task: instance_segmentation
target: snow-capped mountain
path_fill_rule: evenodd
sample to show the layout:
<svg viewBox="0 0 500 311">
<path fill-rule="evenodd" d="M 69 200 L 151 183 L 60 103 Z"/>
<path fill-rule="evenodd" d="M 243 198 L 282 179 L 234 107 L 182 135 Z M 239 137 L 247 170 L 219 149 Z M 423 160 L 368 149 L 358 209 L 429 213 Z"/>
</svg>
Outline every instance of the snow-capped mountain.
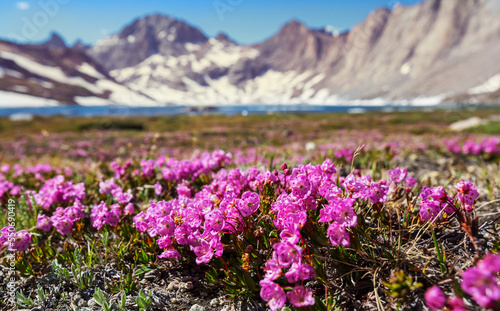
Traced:
<svg viewBox="0 0 500 311">
<path fill-rule="evenodd" d="M 31 46 L 0 43 L 0 90 L 28 94 L 68 103 L 112 102 L 126 104 L 208 104 L 273 103 L 314 103 L 323 104 L 345 102 L 383 103 L 388 101 L 422 103 L 436 103 L 443 100 L 462 101 L 500 102 L 500 62 L 496 61 L 500 52 L 500 0 L 428 0 L 408 8 L 398 5 L 391 9 L 379 9 L 372 12 L 365 21 L 347 32 L 339 33 L 329 26 L 324 29 L 310 29 L 295 19 L 282 27 L 274 36 L 263 42 L 252 46 L 240 46 L 223 34 L 209 39 L 198 29 L 174 18 L 156 14 L 137 19 L 118 33 L 107 38 L 90 47 L 78 44 L 70 48 L 60 46 L 65 41 L 55 35 L 45 45 Z M 15 64 L 44 82 L 53 83 L 51 88 L 22 84 L 26 79 L 11 75 Z M 57 80 L 41 73 L 53 71 L 35 69 L 18 57 L 24 57 L 40 65 L 57 67 L 66 77 Z M 14 45 L 18 52 L 5 50 Z M 11 67 L 4 67 L 8 60 Z"/>
</svg>

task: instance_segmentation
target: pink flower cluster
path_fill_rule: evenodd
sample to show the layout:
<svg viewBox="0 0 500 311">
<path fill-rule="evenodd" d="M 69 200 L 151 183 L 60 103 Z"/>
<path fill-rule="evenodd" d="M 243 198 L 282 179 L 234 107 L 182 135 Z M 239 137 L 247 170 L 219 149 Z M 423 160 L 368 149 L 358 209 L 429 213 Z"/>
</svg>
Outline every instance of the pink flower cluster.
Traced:
<svg viewBox="0 0 500 311">
<path fill-rule="evenodd" d="M 450 215 L 454 213 L 458 208 L 458 200 L 461 202 L 461 208 L 467 212 L 472 212 L 475 201 L 479 196 L 476 185 L 475 187 L 471 181 L 461 181 L 454 186 L 457 192 L 455 196 L 459 196 L 457 201 L 454 197 L 450 197 L 443 187 L 437 187 L 431 188 L 423 187 L 422 191 L 420 195 L 421 199 L 420 207 L 420 216 L 423 221 L 435 221 L 439 216 L 442 211 Z"/>
<path fill-rule="evenodd" d="M 27 191 L 28 197 L 33 194 L 36 203 L 46 210 L 49 210 L 52 204 L 57 203 L 68 203 L 77 199 L 81 201 L 85 198 L 85 187 L 83 181 L 82 183 L 74 184 L 73 181 L 65 181 L 65 177 L 63 175 L 59 175 L 51 179 L 47 180 L 37 193 L 33 191 Z"/>
<path fill-rule="evenodd" d="M 0 230 L 0 245 L 7 247 L 9 251 L 25 251 L 28 249 L 31 242 L 31 236 L 26 230 L 22 230 L 17 232 L 16 233 L 14 227 L 10 226 L 6 226 Z"/>
<path fill-rule="evenodd" d="M 487 154 L 492 155 L 500 153 L 500 140 L 496 137 L 492 136 L 483 140 L 482 142 L 478 143 L 471 140 L 467 140 L 462 145 L 456 140 L 444 140 L 443 143 L 446 149 L 451 152 L 456 154 L 473 155 Z"/>
<path fill-rule="evenodd" d="M 488 254 L 474 267 L 467 269 L 462 275 L 461 288 L 468 294 L 480 305 L 484 307 L 491 308 L 495 308 L 495 303 L 500 301 L 500 279 L 496 276 L 500 271 L 500 254 Z"/>
<path fill-rule="evenodd" d="M 472 267 L 463 272 L 461 286 L 465 293 L 471 296 L 480 306 L 488 308 L 495 308 L 496 304 L 500 302 L 500 279 L 497 277 L 500 271 L 500 254 L 487 254 L 482 260 L 477 263 L 476 267 Z M 452 311 L 466 311 L 467 309 L 462 298 L 454 296 L 448 298 L 436 284 L 425 292 L 425 300 L 428 307 L 432 310 L 439 310 L 445 308 Z"/>
<path fill-rule="evenodd" d="M 142 171 L 145 176 L 152 176 L 152 173 L 155 166 L 161 171 L 164 179 L 168 181 L 179 182 L 183 180 L 194 180 L 202 174 L 209 174 L 214 171 L 229 164 L 232 158 L 232 155 L 221 150 L 216 150 L 210 154 L 206 152 L 190 160 L 182 160 L 180 161 L 174 158 L 166 158 L 162 156 L 155 161 L 149 160 L 149 162 L 141 162 Z"/>
<path fill-rule="evenodd" d="M 37 220 L 37 229 L 47 232 L 53 227 L 56 228 L 59 233 L 63 235 L 66 235 L 70 233 L 75 222 L 85 217 L 84 212 L 84 207 L 77 198 L 73 205 L 65 208 L 59 207 L 55 210 L 51 217 L 42 214 L 38 215 Z"/>
<path fill-rule="evenodd" d="M 91 225 L 99 230 L 106 224 L 107 224 L 113 227 L 117 226 L 119 224 L 122 214 L 129 215 L 134 214 L 134 207 L 132 203 L 126 204 L 124 208 L 119 204 L 113 204 L 109 206 L 104 202 L 102 200 L 100 204 L 95 204 L 91 211 L 90 220 L 91 218 Z M 122 202 L 128 202 L 127 200 Z"/>
<path fill-rule="evenodd" d="M 465 304 L 462 298 L 455 296 L 449 297 L 447 298 L 446 296 L 439 287 L 440 286 L 435 285 L 426 291 L 424 296 L 426 304 L 431 310 L 439 310 L 447 306 L 449 311 L 467 311 Z"/>
<path fill-rule="evenodd" d="M 5 194 L 8 193 L 11 195 L 16 195 L 20 193 L 22 187 L 14 185 L 12 182 L 5 180 L 0 180 L 0 200 L 4 198 Z"/>
</svg>

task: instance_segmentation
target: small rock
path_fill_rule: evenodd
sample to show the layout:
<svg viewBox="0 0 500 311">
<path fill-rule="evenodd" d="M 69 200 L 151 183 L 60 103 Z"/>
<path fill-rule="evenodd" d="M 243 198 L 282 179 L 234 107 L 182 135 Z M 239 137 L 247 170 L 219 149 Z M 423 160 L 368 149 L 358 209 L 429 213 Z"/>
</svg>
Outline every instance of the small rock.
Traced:
<svg viewBox="0 0 500 311">
<path fill-rule="evenodd" d="M 188 283 L 187 281 L 184 285 L 184 288 L 188 289 L 189 290 L 190 290 L 194 288 L 194 284 L 190 281 Z"/>
<path fill-rule="evenodd" d="M 77 304 L 79 307 L 83 307 L 87 305 L 86 301 L 82 299 L 78 299 L 80 300 L 77 300 Z"/>
<path fill-rule="evenodd" d="M 93 298 L 91 298 L 87 303 L 88 307 L 93 308 L 94 306 L 98 306 L 97 301 Z"/>
<path fill-rule="evenodd" d="M 192 306 L 189 311 L 204 311 L 205 309 L 204 307 L 197 304 L 196 304 Z"/>
<path fill-rule="evenodd" d="M 211 307 L 215 307 L 215 306 L 219 305 L 219 300 L 216 298 L 215 298 L 211 300 L 209 304 L 210 304 Z"/>
<path fill-rule="evenodd" d="M 144 276 L 144 279 L 151 281 L 155 280 L 160 274 L 160 271 L 157 269 L 147 272 Z"/>
<path fill-rule="evenodd" d="M 176 281 L 171 282 L 168 286 L 167 289 L 169 291 L 170 291 L 178 289 L 179 285 L 180 284 Z"/>
</svg>

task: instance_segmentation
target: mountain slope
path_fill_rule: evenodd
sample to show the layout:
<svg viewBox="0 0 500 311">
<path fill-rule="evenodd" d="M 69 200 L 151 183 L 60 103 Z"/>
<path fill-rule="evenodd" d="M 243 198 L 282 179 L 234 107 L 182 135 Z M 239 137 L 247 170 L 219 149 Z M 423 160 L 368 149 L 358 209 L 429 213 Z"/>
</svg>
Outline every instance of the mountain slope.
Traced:
<svg viewBox="0 0 500 311">
<path fill-rule="evenodd" d="M 136 65 L 143 61 L 150 56 L 157 54 L 180 56 L 190 51 L 184 46 L 188 43 L 202 43 L 208 41 L 201 31 L 181 21 L 163 15 L 155 14 L 137 20 L 123 29 L 120 33 L 100 41 L 88 50 L 88 54 L 96 59 L 108 70 L 119 69 Z"/>
<path fill-rule="evenodd" d="M 175 53 L 159 52 L 137 64 L 128 63 L 128 68 L 117 68 L 111 73 L 117 80 L 160 101 L 188 103 L 201 101 L 212 104 L 250 102 L 277 103 L 298 103 L 302 102 L 333 103 L 343 100 L 372 99 L 383 98 L 387 100 L 405 101 L 433 97 L 435 102 L 455 94 L 465 93 L 470 89 L 482 84 L 500 71 L 500 63 L 487 62 L 500 52 L 500 27 L 497 17 L 500 0 L 428 0 L 420 4 L 409 7 L 396 6 L 394 10 L 378 9 L 371 13 L 364 22 L 356 26 L 350 31 L 336 36 L 321 30 L 313 30 L 294 20 L 284 26 L 276 35 L 262 43 L 252 46 L 238 46 L 233 43 L 225 43 L 213 38 L 206 42 L 178 44 Z M 213 60 L 213 66 L 208 65 L 209 59 Z M 116 36 L 126 37 L 123 32 Z"/>
<path fill-rule="evenodd" d="M 0 96 L 0 106 L 6 106 L 14 104 L 13 98 L 18 98 L 20 102 L 33 100 L 30 96 L 38 98 L 40 103 L 89 104 L 119 103 L 126 104 L 139 103 L 150 104 L 154 103 L 151 99 L 135 92 L 117 83 L 108 75 L 106 71 L 91 58 L 81 51 L 51 44 L 31 45 L 21 45 L 0 40 L 0 90 L 4 96 Z M 6 97 L 6 92 L 11 94 Z M 32 104 L 28 102 L 24 104 Z"/>
<path fill-rule="evenodd" d="M 16 69 L 10 68 L 18 63 L 11 54 L 0 54 L 0 90 L 24 93 L 68 103 L 89 103 L 89 97 L 124 104 L 209 104 L 272 103 L 276 104 L 299 103 L 327 104 L 364 102 L 377 104 L 389 101 L 404 103 L 437 103 L 443 100 L 475 102 L 500 102 L 500 62 L 495 61 L 500 53 L 500 0 L 428 0 L 408 8 L 398 5 L 391 10 L 383 8 L 374 11 L 362 22 L 346 33 L 336 34 L 320 29 L 310 29 L 295 19 L 282 27 L 275 35 L 261 43 L 250 46 L 241 46 L 223 34 L 209 39 L 198 29 L 174 18 L 156 14 L 137 19 L 117 33 L 89 47 L 77 43 L 73 48 L 66 48 L 62 39 L 56 36 L 41 46 L 25 46 L 15 45 L 20 55 L 46 66 L 54 66 L 62 70 L 66 78 L 58 81 L 48 77 L 43 78 L 26 66 Z M 39 83 L 24 84 L 25 79 L 12 74 L 13 69 L 28 77 L 52 83 L 52 87 L 48 88 Z"/>
</svg>

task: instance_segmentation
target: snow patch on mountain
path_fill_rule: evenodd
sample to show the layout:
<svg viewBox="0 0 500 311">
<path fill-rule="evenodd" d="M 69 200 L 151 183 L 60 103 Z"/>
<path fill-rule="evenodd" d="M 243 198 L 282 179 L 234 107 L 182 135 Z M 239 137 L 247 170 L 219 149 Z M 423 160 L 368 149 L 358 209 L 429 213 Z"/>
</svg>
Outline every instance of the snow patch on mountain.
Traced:
<svg viewBox="0 0 500 311">
<path fill-rule="evenodd" d="M 77 67 L 77 70 L 89 76 L 93 77 L 97 79 L 103 79 L 105 78 L 104 75 L 97 71 L 94 67 L 87 63 L 83 63 Z"/>
<path fill-rule="evenodd" d="M 69 77 L 58 67 L 47 66 L 23 56 L 19 55 L 10 52 L 0 51 L 0 57 L 6 59 L 12 60 L 19 66 L 34 74 L 47 78 L 51 80 L 71 85 L 79 86 L 85 88 L 90 91 L 94 93 L 100 93 L 100 90 L 94 85 L 86 81 L 80 77 Z"/>
<path fill-rule="evenodd" d="M 475 95 L 487 93 L 492 93 L 497 91 L 500 90 L 500 74 L 497 74 L 482 84 L 468 90 L 467 93 L 471 95 Z"/>
<path fill-rule="evenodd" d="M 79 105 L 84 106 L 106 106 L 112 104 L 110 101 L 102 98 L 96 97 L 81 97 L 77 96 L 76 98 L 75 96 L 75 100 Z"/>
<path fill-rule="evenodd" d="M 54 100 L 46 99 L 29 95 L 16 93 L 12 92 L 0 91 L 0 108 L 19 107 L 19 106 L 28 107 L 36 107 L 53 106 L 57 106 L 58 102 Z"/>
</svg>

